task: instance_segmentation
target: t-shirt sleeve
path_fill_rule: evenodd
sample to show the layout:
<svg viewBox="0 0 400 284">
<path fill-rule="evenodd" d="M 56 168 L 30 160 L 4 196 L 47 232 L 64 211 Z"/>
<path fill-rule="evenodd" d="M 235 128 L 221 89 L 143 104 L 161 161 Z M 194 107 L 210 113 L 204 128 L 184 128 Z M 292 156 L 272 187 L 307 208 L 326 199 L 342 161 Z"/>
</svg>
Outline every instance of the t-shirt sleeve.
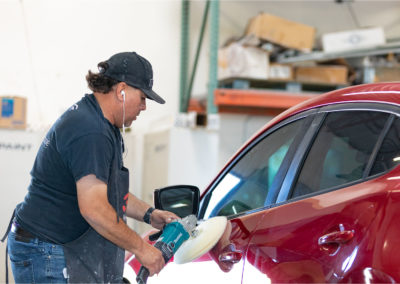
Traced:
<svg viewBox="0 0 400 284">
<path fill-rule="evenodd" d="M 105 135 L 99 134 L 89 134 L 84 136 L 83 136 L 76 140 L 63 151 L 62 155 L 65 162 L 70 169 L 75 181 L 77 181 L 81 178 L 87 175 L 94 174 L 99 179 L 107 183 L 109 178 L 110 169 L 114 151 L 113 149 L 112 142 Z"/>
</svg>

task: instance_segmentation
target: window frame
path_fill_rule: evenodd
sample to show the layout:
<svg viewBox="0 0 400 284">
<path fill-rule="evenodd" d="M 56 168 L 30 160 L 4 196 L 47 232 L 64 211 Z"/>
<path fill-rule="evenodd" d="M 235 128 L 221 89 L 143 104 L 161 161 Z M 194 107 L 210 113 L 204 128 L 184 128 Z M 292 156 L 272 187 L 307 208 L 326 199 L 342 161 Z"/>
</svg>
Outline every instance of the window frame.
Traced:
<svg viewBox="0 0 400 284">
<path fill-rule="evenodd" d="M 268 129 L 257 137 L 249 144 L 239 152 L 239 153 L 224 169 L 217 177 L 209 187 L 209 188 L 205 194 L 201 199 L 200 203 L 199 218 L 203 219 L 208 205 L 213 192 L 217 186 L 221 181 L 243 157 L 269 135 L 281 128 L 300 119 L 305 119 L 303 126 L 303 130 L 307 133 L 309 132 L 318 109 L 312 109 L 295 115 L 280 122 Z M 263 206 L 236 214 L 227 216 L 228 219 L 230 219 L 264 210 L 272 206 L 276 199 L 280 191 L 280 187 L 285 179 L 288 170 L 292 162 L 292 159 L 296 154 L 301 146 L 304 139 L 300 134 L 304 131 L 299 131 L 299 133 L 295 136 L 288 153 L 288 158 L 285 158 L 281 166 L 276 175 L 274 182 L 273 191 L 268 192 L 266 200 L 270 203 Z M 291 151 L 291 149 L 296 149 L 295 151 Z"/>
<path fill-rule="evenodd" d="M 322 194 L 364 182 L 385 174 L 392 170 L 392 168 L 380 173 L 370 176 L 369 175 L 383 141 L 387 134 L 396 117 L 400 119 L 400 107 L 395 105 L 380 103 L 342 103 L 319 108 L 318 112 L 316 116 L 320 115 L 324 117 L 318 129 L 314 129 L 312 140 L 309 143 L 305 152 L 303 153 L 298 152 L 298 157 L 295 156 L 289 170 L 291 171 L 291 175 L 286 175 L 284 183 L 289 185 L 288 187 L 284 187 L 280 193 L 274 205 L 277 206 L 303 199 Z M 384 127 L 381 132 L 371 154 L 368 164 L 361 179 L 343 184 L 293 198 L 291 196 L 300 173 L 318 134 L 320 128 L 323 124 L 328 113 L 342 112 L 346 111 L 371 111 L 388 113 L 389 115 Z"/>
</svg>

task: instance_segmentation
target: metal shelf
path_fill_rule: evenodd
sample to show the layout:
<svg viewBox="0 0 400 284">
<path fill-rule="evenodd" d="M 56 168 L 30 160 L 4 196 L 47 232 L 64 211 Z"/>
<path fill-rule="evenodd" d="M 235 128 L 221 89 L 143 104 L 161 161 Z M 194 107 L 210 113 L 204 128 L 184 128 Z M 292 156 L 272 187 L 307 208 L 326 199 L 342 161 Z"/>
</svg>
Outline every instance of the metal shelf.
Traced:
<svg viewBox="0 0 400 284">
<path fill-rule="evenodd" d="M 219 112 L 240 113 L 245 113 L 261 115 L 276 115 L 285 110 L 295 105 L 318 95 L 314 93 L 295 93 L 283 91 L 271 90 L 238 89 L 215 89 L 214 94 L 214 103 L 218 106 Z"/>
<path fill-rule="evenodd" d="M 370 56 L 383 55 L 393 53 L 400 53 L 400 42 L 393 42 L 395 43 L 390 43 L 383 45 L 367 49 L 361 49 L 343 52 L 327 53 L 320 51 L 304 54 L 298 56 L 277 58 L 277 63 L 295 63 L 307 61 L 324 61 L 336 59 L 341 58 L 356 58 Z"/>
</svg>

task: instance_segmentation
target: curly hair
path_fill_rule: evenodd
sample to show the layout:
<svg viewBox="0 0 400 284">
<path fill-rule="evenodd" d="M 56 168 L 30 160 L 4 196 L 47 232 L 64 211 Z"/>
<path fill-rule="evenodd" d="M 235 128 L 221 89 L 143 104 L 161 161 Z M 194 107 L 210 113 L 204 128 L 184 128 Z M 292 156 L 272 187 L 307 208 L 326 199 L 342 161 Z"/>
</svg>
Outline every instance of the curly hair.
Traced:
<svg viewBox="0 0 400 284">
<path fill-rule="evenodd" d="M 108 68 L 108 64 L 105 62 L 101 62 L 98 64 L 99 72 L 100 73 L 94 73 L 89 70 L 87 75 L 86 76 L 86 80 L 88 84 L 89 89 L 93 91 L 93 92 L 97 92 L 105 94 L 111 91 L 114 85 L 115 85 L 120 82 L 116 80 L 105 76 L 102 74 L 104 70 Z"/>
</svg>

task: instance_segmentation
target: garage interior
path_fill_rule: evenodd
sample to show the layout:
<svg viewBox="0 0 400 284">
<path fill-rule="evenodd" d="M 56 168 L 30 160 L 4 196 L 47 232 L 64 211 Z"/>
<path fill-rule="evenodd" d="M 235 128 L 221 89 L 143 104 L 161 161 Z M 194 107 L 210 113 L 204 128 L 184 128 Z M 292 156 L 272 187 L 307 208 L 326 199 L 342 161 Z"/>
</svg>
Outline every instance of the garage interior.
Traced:
<svg viewBox="0 0 400 284">
<path fill-rule="evenodd" d="M 400 80 L 400 1 L 339 0 L 279 1 L 247 1 L 130 0 L 99 1 L 87 0 L 0 0 L 0 35 L 2 39 L 0 58 L 0 99 L 14 99 L 14 111 L 11 117 L 2 109 L 0 120 L 0 187 L 2 191 L 0 227 L 5 231 L 15 205 L 23 200 L 30 181 L 30 172 L 38 149 L 48 129 L 60 115 L 89 91 L 86 85 L 85 76 L 88 70 L 96 70 L 97 63 L 120 51 L 136 51 L 150 60 L 154 71 L 154 89 L 167 100 L 165 106 L 148 101 L 147 108 L 124 136 L 126 148 L 125 164 L 130 170 L 130 191 L 151 204 L 154 189 L 177 184 L 191 184 L 203 191 L 236 151 L 259 129 L 275 116 L 294 105 L 318 94 L 356 84 Z M 141 234 L 148 229 L 148 225 L 129 222 L 130 226 Z M 5 259 L 5 243 L 0 243 L 0 259 Z M 4 265 L 0 265 L 1 282 L 5 271 Z"/>
</svg>

